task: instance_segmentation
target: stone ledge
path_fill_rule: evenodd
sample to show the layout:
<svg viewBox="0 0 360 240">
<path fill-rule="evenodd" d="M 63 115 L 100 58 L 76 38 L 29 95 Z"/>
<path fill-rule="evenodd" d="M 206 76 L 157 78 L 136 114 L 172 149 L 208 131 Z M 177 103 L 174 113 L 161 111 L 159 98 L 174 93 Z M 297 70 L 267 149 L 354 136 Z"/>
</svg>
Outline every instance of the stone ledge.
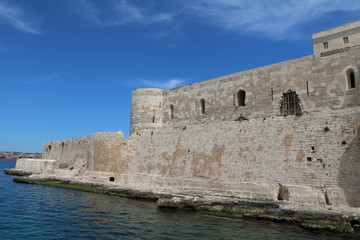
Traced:
<svg viewBox="0 0 360 240">
<path fill-rule="evenodd" d="M 9 175 L 22 176 L 29 176 L 35 173 L 32 172 L 26 171 L 25 170 L 15 169 L 14 169 L 4 169 L 4 173 Z"/>
</svg>

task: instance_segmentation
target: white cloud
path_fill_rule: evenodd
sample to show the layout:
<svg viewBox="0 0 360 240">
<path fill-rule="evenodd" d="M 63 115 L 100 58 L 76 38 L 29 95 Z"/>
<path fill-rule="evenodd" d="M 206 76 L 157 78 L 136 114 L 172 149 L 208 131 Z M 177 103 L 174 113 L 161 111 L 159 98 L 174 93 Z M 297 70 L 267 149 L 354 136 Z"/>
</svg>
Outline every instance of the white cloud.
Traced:
<svg viewBox="0 0 360 240">
<path fill-rule="evenodd" d="M 343 0 L 275 0 L 271 1 L 259 0 L 194 0 L 190 6 L 192 13 L 231 31 L 236 31 L 241 33 L 248 32 L 257 32 L 272 38 L 282 38 L 289 37 L 288 35 L 292 33 L 292 29 L 297 25 L 319 19 L 326 14 L 337 11 L 343 11 L 347 12 L 360 10 L 359 0 L 347 0 L 345 4 Z"/>
<path fill-rule="evenodd" d="M 55 73 L 51 73 L 49 74 L 44 76 L 40 79 L 44 82 L 62 82 L 63 80 L 61 76 L 59 74 Z"/>
<path fill-rule="evenodd" d="M 18 7 L 9 5 L 8 2 L 4 1 L 0 1 L 0 20 L 4 21 L 11 25 L 20 31 L 34 34 L 38 34 L 40 33 L 38 29 L 34 26 L 35 24 L 31 21 L 26 18 L 24 11 L 19 8 Z"/>
<path fill-rule="evenodd" d="M 149 1 L 113 0 L 73 0 L 77 4 L 75 10 L 84 17 L 87 21 L 100 27 L 107 27 L 118 26 L 135 23 L 140 24 L 171 23 L 154 31 L 157 38 L 166 38 L 178 34 L 186 24 L 192 24 L 193 17 L 200 19 L 207 24 L 215 25 L 221 28 L 240 33 L 254 33 L 271 38 L 279 39 L 292 37 L 296 35 L 300 28 L 305 26 L 310 23 L 322 18 L 328 14 L 340 11 L 345 12 L 349 12 L 360 11 L 360 0 L 347 0 L 345 4 L 343 0 L 227 0 L 168 0 L 165 2 Z"/>
<path fill-rule="evenodd" d="M 101 1 L 100 5 L 98 1 L 88 0 L 77 0 L 77 13 L 81 14 L 85 19 L 95 24 L 100 27 L 107 27 L 118 26 L 133 23 L 150 24 L 164 22 L 169 22 L 173 20 L 173 15 L 168 13 L 164 13 L 160 12 L 154 13 L 145 8 L 141 8 L 131 4 L 126 0 Z"/>
<path fill-rule="evenodd" d="M 141 81 L 141 83 L 150 87 L 154 87 L 164 89 L 171 89 L 179 86 L 184 84 L 186 81 L 187 80 L 179 79 L 170 79 L 169 81 L 163 82 L 155 80 L 145 80 Z"/>
</svg>

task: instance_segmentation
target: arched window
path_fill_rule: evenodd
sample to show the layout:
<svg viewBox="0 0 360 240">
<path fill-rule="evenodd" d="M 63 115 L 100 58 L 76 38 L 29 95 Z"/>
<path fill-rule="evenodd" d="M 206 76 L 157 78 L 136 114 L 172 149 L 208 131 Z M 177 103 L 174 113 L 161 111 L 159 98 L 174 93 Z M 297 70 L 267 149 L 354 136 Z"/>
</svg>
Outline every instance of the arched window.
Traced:
<svg viewBox="0 0 360 240">
<path fill-rule="evenodd" d="M 349 90 L 350 88 L 354 88 L 356 87 L 355 80 L 355 74 L 353 69 L 349 69 L 348 71 L 347 69 L 347 78 L 348 86 Z"/>
<path fill-rule="evenodd" d="M 288 91 L 284 93 L 280 102 L 280 114 L 283 115 L 289 115 L 302 114 L 303 110 L 303 108 L 302 108 L 299 96 L 297 95 L 295 91 L 289 90 Z"/>
<path fill-rule="evenodd" d="M 201 110 L 201 114 L 205 114 L 205 101 L 206 100 L 202 99 L 200 101 Z"/>
<path fill-rule="evenodd" d="M 170 105 L 170 119 L 173 119 L 174 117 L 174 106 L 172 105 Z"/>
<path fill-rule="evenodd" d="M 246 92 L 243 90 L 239 90 L 237 93 L 237 98 L 238 106 L 245 106 L 245 102 Z"/>
</svg>

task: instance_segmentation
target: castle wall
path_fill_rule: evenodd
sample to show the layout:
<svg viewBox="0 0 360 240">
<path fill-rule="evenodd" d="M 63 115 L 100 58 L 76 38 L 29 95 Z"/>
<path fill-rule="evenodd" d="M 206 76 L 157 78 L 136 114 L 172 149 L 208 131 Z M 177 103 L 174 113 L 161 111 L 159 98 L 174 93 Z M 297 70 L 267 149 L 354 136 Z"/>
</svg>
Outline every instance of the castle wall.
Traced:
<svg viewBox="0 0 360 240">
<path fill-rule="evenodd" d="M 360 63 L 360 47 L 355 47 L 347 52 L 320 58 L 309 56 L 272 65 L 229 75 L 169 90 L 164 92 L 163 127 L 180 127 L 214 121 L 234 120 L 242 117 L 253 118 L 271 117 L 279 114 L 279 103 L 283 94 L 290 89 L 296 91 L 300 98 L 304 111 L 308 112 L 321 111 L 325 109 L 335 109 L 360 105 L 360 75 L 358 67 Z M 356 88 L 350 88 L 348 82 L 346 71 L 351 69 L 355 72 Z M 239 106 L 237 99 L 237 93 L 240 89 L 246 91 L 245 106 Z M 200 99 L 205 99 L 205 114 L 201 113 Z M 170 115 L 170 105 L 173 105 L 173 119 Z"/>
<path fill-rule="evenodd" d="M 176 128 L 139 131 L 126 140 L 122 140 L 122 133 L 98 133 L 82 138 L 46 143 L 44 147 L 52 146 L 50 151 L 44 155 L 57 160 L 60 165 L 65 159 L 74 165 L 74 172 L 85 180 L 101 182 L 113 182 L 121 186 L 149 191 L 171 193 L 180 193 L 192 195 L 201 195 L 205 194 L 237 197 L 258 200 L 287 200 L 296 202 L 353 206 L 360 207 L 359 177 L 360 173 L 360 107 L 309 113 L 298 116 L 275 116 L 267 118 L 257 118 L 239 121 L 221 121 Z M 68 147 L 61 150 L 63 144 Z"/>
<path fill-rule="evenodd" d="M 124 133 L 119 132 L 115 133 L 95 133 L 85 137 L 63 140 L 44 143 L 43 150 L 43 159 L 52 159 L 57 160 L 58 164 L 65 164 L 77 169 L 103 171 L 113 171 L 111 163 L 109 166 L 108 162 L 115 162 L 119 155 L 118 150 L 120 145 L 124 143 L 123 134 Z M 94 159 L 102 163 L 94 166 Z"/>
<path fill-rule="evenodd" d="M 210 194 L 239 197 L 248 199 L 267 200 L 285 199 L 290 201 L 323 204 L 360 206 L 359 176 L 360 172 L 360 108 L 348 108 L 339 110 L 309 113 L 301 116 L 280 116 L 263 119 L 253 119 L 237 122 L 233 121 L 209 123 L 178 129 L 143 131 L 133 136 L 120 146 L 118 158 L 112 162 L 108 162 L 108 168 L 113 170 L 117 184 L 151 191 L 196 194 Z M 99 166 L 103 164 L 102 160 L 94 158 L 93 166 Z"/>
<path fill-rule="evenodd" d="M 56 160 L 42 159 L 33 159 L 21 158 L 16 161 L 16 168 L 17 170 L 29 172 L 34 173 L 48 173 L 53 172 L 59 168 L 58 162 Z"/>
</svg>

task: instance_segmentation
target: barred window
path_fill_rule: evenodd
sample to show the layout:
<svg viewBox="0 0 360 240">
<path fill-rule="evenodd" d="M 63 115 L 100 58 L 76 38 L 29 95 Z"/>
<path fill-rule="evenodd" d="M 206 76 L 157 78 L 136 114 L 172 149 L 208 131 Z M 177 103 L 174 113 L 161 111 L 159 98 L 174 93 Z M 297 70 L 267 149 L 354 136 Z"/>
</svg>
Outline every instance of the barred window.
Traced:
<svg viewBox="0 0 360 240">
<path fill-rule="evenodd" d="M 289 115 L 300 114 L 302 113 L 302 109 L 299 96 L 297 95 L 295 91 L 289 90 L 285 93 L 283 93 L 282 99 L 280 103 L 280 111 L 281 115 Z"/>
</svg>

